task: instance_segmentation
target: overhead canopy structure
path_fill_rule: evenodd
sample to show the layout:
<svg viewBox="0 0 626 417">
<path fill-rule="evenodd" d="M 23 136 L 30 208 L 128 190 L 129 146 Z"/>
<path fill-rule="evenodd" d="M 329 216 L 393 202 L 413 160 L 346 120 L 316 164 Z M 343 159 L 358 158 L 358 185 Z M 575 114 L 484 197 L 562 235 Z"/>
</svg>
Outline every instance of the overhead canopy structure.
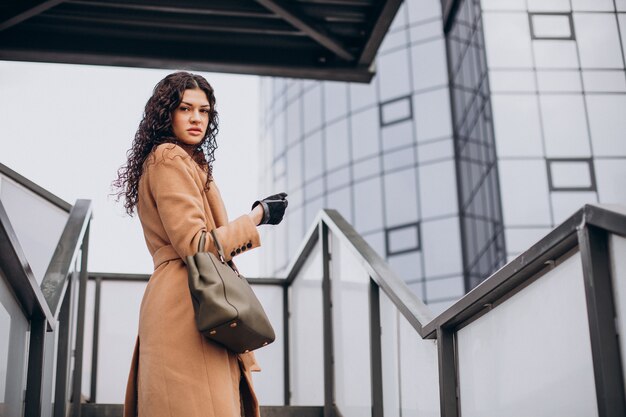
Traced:
<svg viewBox="0 0 626 417">
<path fill-rule="evenodd" d="M 348 81 L 369 82 L 374 74 L 373 63 L 377 51 L 400 5 L 402 0 L 67 0 L 10 0 L 0 3 L 0 60 L 11 60 L 156 68 L 169 68 Z"/>
</svg>

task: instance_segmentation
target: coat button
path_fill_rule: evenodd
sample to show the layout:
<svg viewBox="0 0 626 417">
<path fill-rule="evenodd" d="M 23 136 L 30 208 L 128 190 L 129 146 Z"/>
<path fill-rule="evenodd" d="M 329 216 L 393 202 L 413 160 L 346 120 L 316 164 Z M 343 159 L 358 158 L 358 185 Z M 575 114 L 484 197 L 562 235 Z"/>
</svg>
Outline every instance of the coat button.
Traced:
<svg viewBox="0 0 626 417">
<path fill-rule="evenodd" d="M 242 246 L 241 249 L 241 251 L 245 251 L 246 250 L 246 246 Z"/>
<path fill-rule="evenodd" d="M 246 248 L 251 248 L 252 247 L 252 243 L 250 242 L 248 242 L 246 246 L 248 247 Z"/>
<path fill-rule="evenodd" d="M 230 257 L 234 257 L 236 254 L 235 250 L 234 252 L 233 250 L 230 255 L 232 256 Z"/>
<path fill-rule="evenodd" d="M 241 249 L 239 248 L 237 248 L 236 251 L 237 254 L 241 253 Z"/>
</svg>

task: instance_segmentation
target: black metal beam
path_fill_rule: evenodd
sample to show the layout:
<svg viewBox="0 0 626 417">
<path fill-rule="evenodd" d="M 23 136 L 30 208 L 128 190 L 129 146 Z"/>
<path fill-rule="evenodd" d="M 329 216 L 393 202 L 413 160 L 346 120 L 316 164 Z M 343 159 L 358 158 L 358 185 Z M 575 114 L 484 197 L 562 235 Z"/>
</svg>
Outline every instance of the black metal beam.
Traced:
<svg viewBox="0 0 626 417">
<path fill-rule="evenodd" d="M 71 417 L 80 417 L 81 413 L 81 402 L 82 380 L 83 364 L 85 329 L 86 301 L 86 297 L 88 277 L 88 263 L 89 233 L 90 227 L 88 227 L 83 238 L 81 256 L 81 263 L 79 279 L 78 300 L 78 308 L 76 330 L 76 338 L 74 368 L 72 396 L 72 404 Z"/>
<path fill-rule="evenodd" d="M 336 39 L 322 27 L 318 26 L 311 22 L 305 17 L 300 15 L 294 8 L 276 0 L 255 0 L 260 4 L 282 18 L 326 48 L 334 53 L 339 57 L 347 61 L 352 61 L 355 59 L 354 55 L 345 48 L 340 41 Z"/>
<path fill-rule="evenodd" d="M 0 202 L 0 267 L 4 272 L 7 281 L 15 295 L 25 315 L 29 319 L 36 317 L 44 317 L 50 329 L 52 329 L 54 322 L 54 318 L 38 285 L 15 232 L 12 227 L 8 216 L 1 201 Z"/>
<path fill-rule="evenodd" d="M 291 404 L 291 396 L 290 359 L 290 331 L 289 327 L 291 315 L 289 304 L 289 287 L 285 285 L 283 288 L 283 347 L 284 379 L 284 405 L 287 406 Z"/>
<path fill-rule="evenodd" d="M 330 266 L 331 256 L 330 252 L 329 231 L 327 225 L 319 221 L 319 234 L 321 238 L 322 252 L 322 268 L 323 272 L 322 283 L 323 321 L 323 329 L 324 339 L 323 343 L 324 363 L 324 417 L 335 417 L 335 400 L 334 377 L 334 348 L 333 337 L 332 314 L 332 287 L 330 273 Z"/>
<path fill-rule="evenodd" d="M 52 314 L 56 317 L 67 286 L 69 272 L 79 252 L 81 242 L 92 216 L 92 205 L 90 200 L 81 200 L 77 200 L 71 211 L 68 219 L 41 284 L 41 289 Z"/>
<path fill-rule="evenodd" d="M 31 318 L 29 353 L 27 376 L 26 394 L 24 408 L 24 417 L 40 417 L 42 412 L 43 390 L 44 380 L 43 375 L 44 371 L 46 324 L 46 319 L 40 316 Z"/>
<path fill-rule="evenodd" d="M 101 298 L 102 279 L 99 277 L 96 278 L 95 299 L 94 306 L 93 329 L 91 373 L 90 394 L 90 402 L 96 403 L 97 387 L 98 359 L 99 346 L 100 320 Z"/>
<path fill-rule="evenodd" d="M 382 354 L 380 302 L 379 288 L 375 281 L 370 278 L 369 294 L 370 332 L 370 356 L 371 378 L 372 417 L 384 417 L 383 396 Z"/>
<path fill-rule="evenodd" d="M 402 0 L 389 0 L 383 2 L 377 13 L 372 13 L 375 19 L 374 23 L 364 47 L 358 60 L 360 65 L 370 65 L 374 59 L 379 48 L 387 32 L 388 31 L 399 8 L 402 3 Z"/>
<path fill-rule="evenodd" d="M 14 171 L 0 162 L 0 174 L 7 177 L 48 202 L 64 211 L 69 213 L 72 209 L 72 205 L 33 182 L 29 180 L 25 177 Z"/>
<path fill-rule="evenodd" d="M 458 396 L 458 387 L 456 359 L 455 338 L 453 330 L 450 330 L 439 327 L 437 330 L 437 342 L 439 377 L 440 411 L 442 417 L 459 417 Z"/>
<path fill-rule="evenodd" d="M 608 232 L 591 225 L 583 225 L 578 232 L 584 279 L 594 371 L 596 394 L 598 406 L 598 415 L 602 417 L 617 417 L 626 415 L 626 400 L 624 390 L 623 372 L 618 333 L 616 327 L 616 315 L 612 284 L 611 269 L 611 261 L 609 253 Z"/>
<path fill-rule="evenodd" d="M 63 2 L 63 0 L 20 0 L 10 2 L 10 6 L 4 8 L 0 16 L 0 32 L 16 25 L 53 7 Z"/>
<path fill-rule="evenodd" d="M 72 324 L 71 320 L 72 316 L 72 299 L 75 292 L 75 280 L 73 285 L 71 278 L 61 306 L 58 318 L 59 322 L 58 331 L 59 332 L 58 339 L 56 369 L 56 378 L 54 396 L 53 417 L 66 417 L 68 409 L 68 390 L 71 358 Z"/>
</svg>

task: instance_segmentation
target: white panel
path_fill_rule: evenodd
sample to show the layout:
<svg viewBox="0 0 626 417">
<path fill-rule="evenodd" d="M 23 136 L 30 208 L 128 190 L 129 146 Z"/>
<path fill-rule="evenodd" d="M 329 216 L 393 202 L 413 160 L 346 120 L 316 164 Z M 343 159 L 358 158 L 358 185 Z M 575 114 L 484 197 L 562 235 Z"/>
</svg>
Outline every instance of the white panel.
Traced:
<svg viewBox="0 0 626 417">
<path fill-rule="evenodd" d="M 617 235 L 611 234 L 609 238 L 609 247 L 611 262 L 611 273 L 613 294 L 617 319 L 618 335 L 626 335 L 626 255 L 626 238 Z M 626 344 L 621 340 L 620 345 L 622 364 L 626 359 Z M 625 387 L 626 385 L 626 367 L 622 365 L 622 370 L 624 375 Z"/>
<path fill-rule="evenodd" d="M 626 205 L 626 191 L 624 187 L 626 180 L 626 158 L 607 160 L 594 159 L 594 165 L 596 176 L 598 196 L 601 203 L 614 203 Z"/>
<path fill-rule="evenodd" d="M 399 313 L 395 306 L 384 293 L 381 289 L 379 294 L 381 338 L 382 381 L 384 417 L 400 417 L 401 413 L 400 408 L 400 396 L 399 375 L 401 371 L 399 364 L 399 353 L 398 342 L 399 344 L 398 323 Z"/>
<path fill-rule="evenodd" d="M 139 282 L 123 282 L 111 281 L 102 283 L 101 292 L 97 385 L 97 392 L 96 396 L 99 403 L 124 403 L 124 392 L 132 359 L 133 350 L 138 332 L 139 312 L 141 302 L 147 283 Z M 121 327 L 120 323 L 125 323 Z"/>
<path fill-rule="evenodd" d="M 283 317 L 283 288 L 279 286 L 255 285 L 252 288 L 263 306 L 274 329 L 276 334 L 276 338 L 275 342 L 265 347 L 255 351 L 256 358 L 263 372 L 253 372 L 255 392 L 261 405 L 284 405 L 284 340 Z"/>
<path fill-rule="evenodd" d="M 448 73 L 447 68 L 445 42 L 441 36 L 434 40 L 420 43 L 411 47 L 411 55 L 413 82 L 413 90 L 419 90 L 436 86 L 447 85 L 448 79 L 447 75 Z"/>
<path fill-rule="evenodd" d="M 416 173 L 414 167 L 406 170 L 397 171 L 390 173 L 384 175 L 384 180 L 386 207 L 385 213 L 386 223 L 389 227 L 416 221 L 418 212 L 417 207 L 417 200 L 415 197 L 417 187 L 416 182 Z M 397 201 L 402 201 L 402 204 L 398 204 Z"/>
<path fill-rule="evenodd" d="M 489 86 L 492 93 L 507 92 L 534 92 L 537 90 L 534 72 L 530 70 L 525 71 L 493 70 L 489 70 Z"/>
<path fill-rule="evenodd" d="M 328 121 L 334 120 L 346 114 L 348 110 L 347 93 L 347 88 L 346 83 L 334 82 L 324 82 L 324 100 L 325 120 Z"/>
<path fill-rule="evenodd" d="M 369 303 L 369 293 L 370 279 L 368 274 L 347 246 L 343 245 L 337 237 L 333 235 L 331 243 L 332 260 L 331 267 L 333 313 L 333 335 L 335 366 L 335 389 L 336 403 L 343 417 L 359 417 L 371 411 L 371 391 L 370 358 Z"/>
<path fill-rule="evenodd" d="M 22 394 L 26 384 L 27 347 L 29 342 L 29 323 L 26 319 L 17 301 L 12 295 L 12 291 L 6 283 L 4 274 L 0 270 L 0 404 L 2 404 L 2 417 L 18 417 L 22 416 L 23 403 Z"/>
<path fill-rule="evenodd" d="M 439 220 L 422 222 L 421 227 L 422 250 L 424 255 L 426 276 L 435 276 L 459 273 L 462 269 L 461 253 L 458 218 L 453 217 Z"/>
<path fill-rule="evenodd" d="M 452 135 L 452 125 L 450 113 L 450 106 L 448 89 L 447 88 L 414 95 L 414 116 L 416 123 L 417 141 L 422 142 L 431 139 L 449 137 Z"/>
<path fill-rule="evenodd" d="M 393 52 L 377 58 L 378 76 L 380 87 L 380 100 L 384 101 L 408 94 L 411 90 L 408 81 L 410 76 L 409 71 L 409 63 L 408 52 L 405 48 L 400 50 Z"/>
<path fill-rule="evenodd" d="M 535 59 L 535 64 L 537 68 L 544 69 L 551 68 L 568 69 L 566 68 L 576 69 L 579 67 L 577 50 L 575 41 L 561 40 L 538 40 L 533 42 L 533 48 Z"/>
<path fill-rule="evenodd" d="M 37 282 L 41 283 L 64 228 L 69 214 L 4 176 L 0 175 L 0 181 L 3 185 L 0 189 L 0 198 L 26 257 L 30 265 Z"/>
<path fill-rule="evenodd" d="M 458 211 L 456 185 L 455 168 L 453 159 L 446 161 L 418 166 L 419 182 L 419 199 L 421 206 L 421 214 L 422 218 L 432 217 L 457 213 Z"/>
<path fill-rule="evenodd" d="M 509 253 L 520 253 L 527 250 L 547 234 L 551 229 L 550 227 L 540 228 L 534 228 L 526 227 L 518 229 L 509 227 L 505 229 L 506 248 Z"/>
<path fill-rule="evenodd" d="M 574 22 L 576 29 L 576 37 L 580 53 L 581 65 L 584 68 L 623 68 L 623 58 L 621 53 L 620 40 L 617 26 L 617 22 L 613 14 L 584 13 L 574 13 Z"/>
<path fill-rule="evenodd" d="M 582 88 L 581 83 L 581 76 L 579 71 L 538 71 L 537 76 L 538 88 L 540 92 L 581 92 Z"/>
<path fill-rule="evenodd" d="M 570 4 L 570 0 L 527 0 L 529 12 L 567 12 L 571 10 Z"/>
<path fill-rule="evenodd" d="M 437 345 L 435 340 L 423 340 L 415 330 L 401 314 L 398 319 L 400 344 L 399 348 L 400 354 L 400 381 L 402 417 L 440 417 L 438 372 Z"/>
<path fill-rule="evenodd" d="M 598 415 L 580 255 L 577 253 L 502 304 L 458 331 L 457 336 L 461 414 L 465 417 L 489 417 L 556 416 L 589 417 Z"/>
<path fill-rule="evenodd" d="M 324 405 L 324 392 L 323 329 L 322 293 L 321 289 L 322 275 L 322 260 L 319 240 L 292 285 L 290 291 L 290 363 L 291 405 Z"/>
<path fill-rule="evenodd" d="M 529 23 L 528 18 L 526 13 L 495 13 L 483 12 L 484 32 L 488 64 L 489 68 L 529 68 L 533 66 L 531 48 Z M 500 0 L 496 0 L 498 4 L 502 2 Z"/>
<path fill-rule="evenodd" d="M 377 80 L 375 79 L 368 84 L 358 83 L 349 83 L 351 110 L 354 111 L 373 105 L 377 102 L 377 94 L 376 90 Z M 326 98 L 326 106 L 336 99 L 333 95 L 327 93 Z"/>
<path fill-rule="evenodd" d="M 624 140 L 624 132 L 626 132 L 626 95 L 587 95 L 586 99 L 590 125 L 594 156 L 626 156 L 626 140 Z"/>
<path fill-rule="evenodd" d="M 588 157 L 591 153 L 584 103 L 582 95 L 540 95 L 540 102 L 544 131 L 546 155 L 550 157 Z"/>
<path fill-rule="evenodd" d="M 526 161 L 504 160 L 499 161 L 500 187 L 504 221 L 506 226 L 551 226 L 550 208 L 548 197 L 548 187 L 545 161 L 541 160 L 530 160 Z"/>
<path fill-rule="evenodd" d="M 494 95 L 492 97 L 492 107 L 494 116 L 494 127 L 497 151 L 500 157 L 512 156 L 516 157 L 523 156 L 543 156 L 543 151 L 541 141 L 541 133 L 538 102 L 536 95 Z"/>
<path fill-rule="evenodd" d="M 581 208 L 586 204 L 597 203 L 597 196 L 596 192 L 585 192 L 575 191 L 571 192 L 563 191 L 551 192 L 552 205 L 554 216 L 554 224 L 560 224 Z"/>
<path fill-rule="evenodd" d="M 450 138 L 422 144 L 419 144 L 417 151 L 418 161 L 420 165 L 429 162 L 445 159 L 450 159 L 454 157 L 453 142 Z"/>
<path fill-rule="evenodd" d="M 615 0 L 617 11 L 626 11 L 626 0 Z"/>
<path fill-rule="evenodd" d="M 574 11 L 613 11 L 614 9 L 613 0 L 572 0 L 572 6 Z"/>
<path fill-rule="evenodd" d="M 584 86 L 586 92 L 626 92 L 626 78 L 624 75 L 624 71 L 618 70 L 611 71 L 611 70 L 598 71 L 584 70 L 582 74 Z"/>
<path fill-rule="evenodd" d="M 483 10 L 509 10 L 524 11 L 526 7 L 524 0 L 482 0 L 481 3 Z"/>
<path fill-rule="evenodd" d="M 570 24 L 569 16 L 565 15 L 532 15 L 531 18 L 532 19 L 533 31 L 534 36 L 540 38 L 568 38 L 572 36 Z"/>
</svg>

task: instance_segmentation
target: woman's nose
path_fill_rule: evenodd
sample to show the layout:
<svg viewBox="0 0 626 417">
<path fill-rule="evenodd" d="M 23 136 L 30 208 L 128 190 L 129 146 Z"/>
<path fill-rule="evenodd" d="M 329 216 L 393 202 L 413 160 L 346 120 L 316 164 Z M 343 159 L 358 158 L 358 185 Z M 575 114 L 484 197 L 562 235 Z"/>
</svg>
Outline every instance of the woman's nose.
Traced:
<svg viewBox="0 0 626 417">
<path fill-rule="evenodd" d="M 201 119 L 199 111 L 192 111 L 190 116 L 190 120 L 193 122 L 199 122 Z"/>
</svg>

